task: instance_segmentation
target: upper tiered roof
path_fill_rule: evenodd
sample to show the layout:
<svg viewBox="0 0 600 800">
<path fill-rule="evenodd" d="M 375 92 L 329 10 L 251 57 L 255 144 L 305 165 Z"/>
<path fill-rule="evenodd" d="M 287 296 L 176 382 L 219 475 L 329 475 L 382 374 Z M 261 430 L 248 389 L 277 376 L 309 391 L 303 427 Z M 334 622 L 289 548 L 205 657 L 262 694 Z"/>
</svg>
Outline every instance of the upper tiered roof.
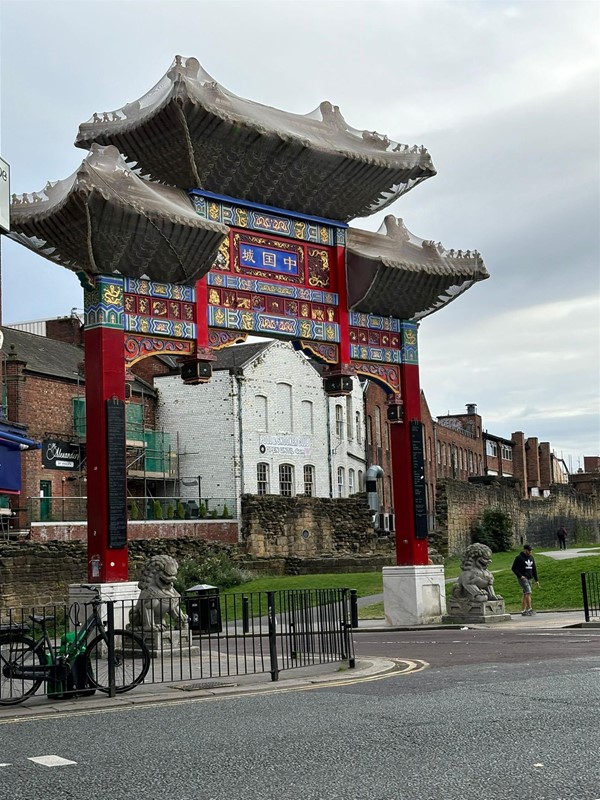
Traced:
<svg viewBox="0 0 600 800">
<path fill-rule="evenodd" d="M 402 220 L 388 214 L 378 232 L 370 232 L 353 228 L 348 229 L 347 260 L 348 300 L 349 308 L 358 311 L 408 320 L 418 320 L 448 304 L 475 283 L 490 277 L 478 251 L 447 250 L 438 242 L 420 239 L 408 231 Z"/>
<path fill-rule="evenodd" d="M 142 98 L 115 111 L 98 113 L 80 127 L 76 142 L 78 147 L 89 148 L 94 143 L 115 145 L 145 176 L 181 188 L 198 188 L 292 211 L 344 221 L 374 213 L 386 207 L 415 185 L 436 173 L 425 147 L 401 145 L 374 131 L 358 130 L 348 125 L 337 106 L 325 101 L 312 113 L 305 115 L 289 113 L 238 97 L 219 84 L 204 70 L 196 59 L 177 56 L 167 74 Z"/>
<path fill-rule="evenodd" d="M 147 181 L 132 172 L 114 147 L 93 146 L 77 172 L 65 180 L 49 183 L 40 191 L 13 197 L 11 209 L 12 238 L 41 255 L 71 270 L 89 275 L 119 273 L 127 277 L 147 276 L 158 281 L 192 284 L 208 272 L 228 231 L 226 226 L 201 219 L 196 213 L 191 201 L 183 190 Z"/>
</svg>

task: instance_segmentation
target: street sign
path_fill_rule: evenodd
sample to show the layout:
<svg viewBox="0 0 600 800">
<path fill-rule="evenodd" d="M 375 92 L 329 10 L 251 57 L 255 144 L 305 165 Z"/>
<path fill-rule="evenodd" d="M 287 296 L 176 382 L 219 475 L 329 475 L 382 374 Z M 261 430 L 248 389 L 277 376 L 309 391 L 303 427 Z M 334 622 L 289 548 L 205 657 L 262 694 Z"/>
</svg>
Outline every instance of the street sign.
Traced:
<svg viewBox="0 0 600 800">
<path fill-rule="evenodd" d="M 10 166 L 0 156 L 0 229 L 6 232 L 10 232 Z"/>
</svg>

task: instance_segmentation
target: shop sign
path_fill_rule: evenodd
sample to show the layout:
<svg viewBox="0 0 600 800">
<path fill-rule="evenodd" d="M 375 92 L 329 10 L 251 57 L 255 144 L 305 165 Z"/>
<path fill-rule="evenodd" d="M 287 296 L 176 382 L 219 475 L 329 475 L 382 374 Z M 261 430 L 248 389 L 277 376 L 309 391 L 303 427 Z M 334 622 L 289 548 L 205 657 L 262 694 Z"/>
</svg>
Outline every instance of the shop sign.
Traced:
<svg viewBox="0 0 600 800">
<path fill-rule="evenodd" d="M 80 469 L 81 457 L 80 445 L 64 441 L 45 439 L 42 444 L 42 464 L 47 469 L 77 471 Z"/>
</svg>

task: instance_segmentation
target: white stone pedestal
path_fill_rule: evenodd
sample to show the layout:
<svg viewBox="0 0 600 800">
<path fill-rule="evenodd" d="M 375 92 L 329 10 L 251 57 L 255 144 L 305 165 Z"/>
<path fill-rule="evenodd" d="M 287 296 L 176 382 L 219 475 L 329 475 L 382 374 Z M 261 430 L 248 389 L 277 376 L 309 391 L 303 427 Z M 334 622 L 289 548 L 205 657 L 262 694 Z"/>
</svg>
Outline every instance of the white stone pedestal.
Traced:
<svg viewBox="0 0 600 800">
<path fill-rule="evenodd" d="M 443 565 L 424 565 L 422 566 L 407 566 L 383 567 L 384 611 L 387 624 L 395 626 L 431 624 L 441 622 L 446 609 L 444 570 Z"/>
<path fill-rule="evenodd" d="M 101 618 L 106 621 L 106 601 L 114 601 L 114 629 L 125 629 L 129 621 L 129 610 L 136 604 L 140 591 L 136 582 L 132 581 L 121 582 L 92 584 L 69 584 L 69 604 L 79 603 L 80 607 L 79 620 L 81 624 L 92 611 L 91 603 L 97 594 L 102 602 L 100 609 Z"/>
</svg>

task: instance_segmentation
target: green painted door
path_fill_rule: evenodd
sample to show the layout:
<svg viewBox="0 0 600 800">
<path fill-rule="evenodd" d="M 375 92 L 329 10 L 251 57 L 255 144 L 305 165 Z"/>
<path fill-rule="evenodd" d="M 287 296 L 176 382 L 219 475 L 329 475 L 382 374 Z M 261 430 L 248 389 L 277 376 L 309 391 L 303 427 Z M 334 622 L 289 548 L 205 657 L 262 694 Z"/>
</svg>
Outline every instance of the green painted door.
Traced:
<svg viewBox="0 0 600 800">
<path fill-rule="evenodd" d="M 40 483 L 40 521 L 46 521 L 50 520 L 51 514 L 51 506 L 52 486 L 51 481 L 43 480 Z"/>
</svg>

